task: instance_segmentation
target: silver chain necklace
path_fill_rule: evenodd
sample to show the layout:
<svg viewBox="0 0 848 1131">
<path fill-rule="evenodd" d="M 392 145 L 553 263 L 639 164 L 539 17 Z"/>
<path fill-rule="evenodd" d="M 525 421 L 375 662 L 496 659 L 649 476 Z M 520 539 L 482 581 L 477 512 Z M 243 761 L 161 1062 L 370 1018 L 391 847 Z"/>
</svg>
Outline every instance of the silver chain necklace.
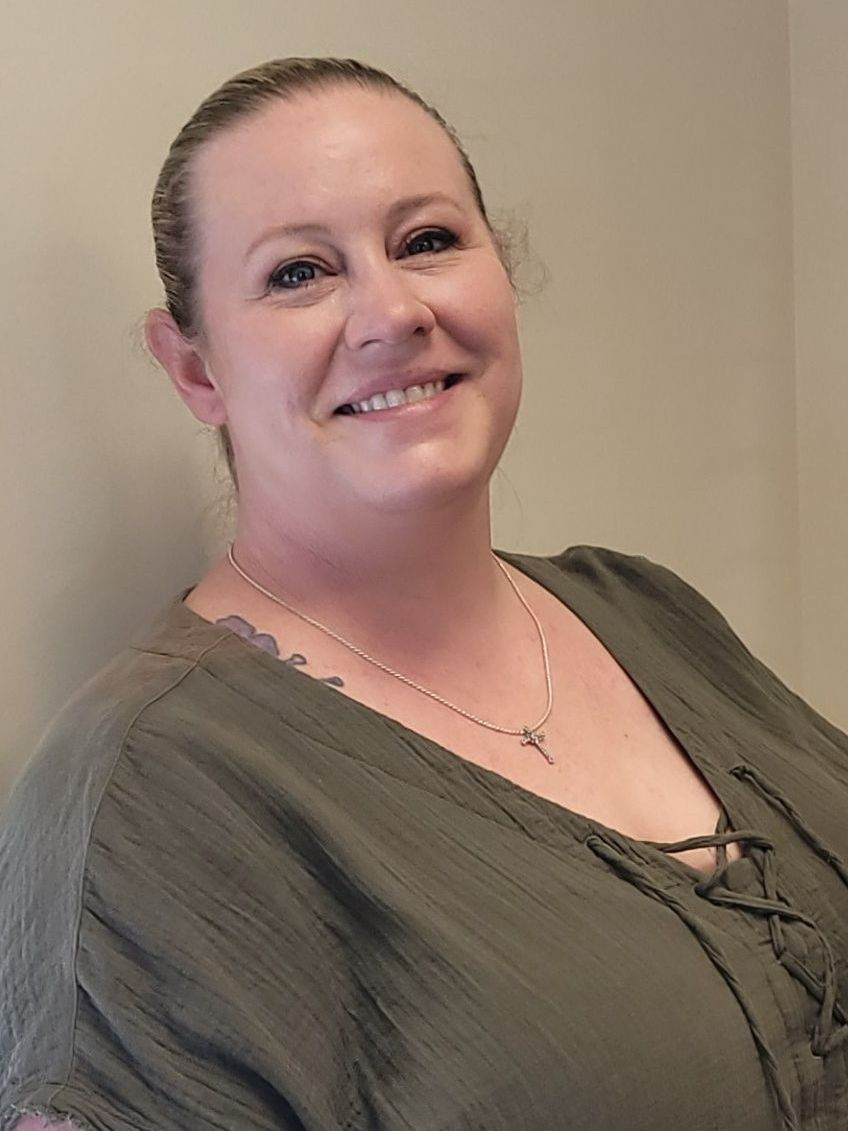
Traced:
<svg viewBox="0 0 848 1131">
<path fill-rule="evenodd" d="M 543 657 L 547 694 L 547 705 L 541 718 L 532 726 L 523 726 L 517 729 L 502 727 L 481 718 L 459 707 L 374 658 L 326 626 L 290 605 L 255 581 L 235 562 L 232 543 L 228 550 L 228 560 L 237 573 L 250 585 L 265 596 L 327 635 L 379 669 L 462 716 L 490 730 L 520 737 L 522 746 L 533 745 L 550 764 L 554 764 L 554 758 L 544 746 L 545 733 L 539 729 L 546 721 L 551 713 L 553 701 L 553 691 L 547 643 L 541 623 L 521 593 L 505 567 L 493 553 L 492 556 L 514 592 L 532 619 L 538 632 Z"/>
</svg>

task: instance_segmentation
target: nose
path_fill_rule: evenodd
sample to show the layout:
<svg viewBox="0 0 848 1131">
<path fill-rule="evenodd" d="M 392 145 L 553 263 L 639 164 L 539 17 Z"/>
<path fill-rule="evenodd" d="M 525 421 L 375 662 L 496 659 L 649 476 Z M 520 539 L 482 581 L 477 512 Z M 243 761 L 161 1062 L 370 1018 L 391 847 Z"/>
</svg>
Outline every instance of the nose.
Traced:
<svg viewBox="0 0 848 1131">
<path fill-rule="evenodd" d="M 415 281 L 396 264 L 388 261 L 378 265 L 372 265 L 365 274 L 351 283 L 349 291 L 349 305 L 344 336 L 347 348 L 357 350 L 370 343 L 400 344 L 416 334 L 427 336 L 435 326 L 436 318 L 431 308 L 415 290 Z"/>
</svg>

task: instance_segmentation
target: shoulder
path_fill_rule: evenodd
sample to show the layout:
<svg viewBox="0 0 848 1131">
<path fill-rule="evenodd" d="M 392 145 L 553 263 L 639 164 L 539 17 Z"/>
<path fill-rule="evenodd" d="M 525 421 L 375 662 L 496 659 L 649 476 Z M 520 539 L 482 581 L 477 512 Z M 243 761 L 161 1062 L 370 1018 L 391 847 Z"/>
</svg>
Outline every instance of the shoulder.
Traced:
<svg viewBox="0 0 848 1131">
<path fill-rule="evenodd" d="M 734 680 L 743 679 L 765 680 L 771 685 L 783 684 L 754 654 L 712 599 L 670 567 L 642 555 L 627 554 L 602 547 L 579 546 L 567 550 L 555 559 L 563 569 L 576 571 L 622 614 L 644 622 L 646 629 L 686 655 L 707 674 L 717 676 L 725 667 Z"/>
<path fill-rule="evenodd" d="M 747 650 L 722 613 L 707 597 L 672 569 L 645 556 L 629 554 L 603 547 L 581 545 L 571 547 L 550 559 L 556 568 L 621 614 L 643 618 L 658 631 L 689 638 L 697 636 L 702 644 L 713 638 L 724 646 L 732 642 L 735 648 Z"/>
<path fill-rule="evenodd" d="M 187 715 L 180 696 L 198 665 L 199 649 L 174 630 L 171 606 L 144 635 L 153 646 L 129 645 L 89 679 L 71 697 L 50 723 L 14 786 L 0 820 L 0 937 L 23 921 L 42 932 L 43 952 L 50 940 L 56 948 L 70 947 L 78 917 L 85 870 L 96 826 L 117 771 L 147 714 L 163 703 L 178 718 Z M 129 814 L 133 808 L 126 803 L 132 791 L 124 789 L 122 813 Z M 139 780 L 135 793 L 142 797 L 145 785 Z M 157 725 L 147 746 L 154 748 Z"/>
<path fill-rule="evenodd" d="M 284 737 L 227 678 L 252 651 L 238 637 L 176 608 L 87 682 L 58 714 L 19 780 L 0 822 L 0 937 L 17 941 L 0 952 L 0 1128 L 9 1110 L 63 1112 L 101 1126 L 100 1113 L 145 1109 L 145 1126 L 201 1126 L 202 1119 L 177 1120 L 169 1095 L 207 1108 L 223 1078 L 217 1053 L 215 1071 L 182 1072 L 190 1047 L 229 1039 L 220 1021 L 263 1002 L 256 984 L 267 985 L 276 962 L 307 965 L 319 955 L 323 929 L 312 913 L 321 894 L 318 883 L 288 847 L 284 781 L 273 799 L 267 783 Z M 123 1092 L 104 1097 L 98 1082 L 106 1078 L 121 1081 Z M 126 1116 L 116 1114 L 113 1126 L 127 1126 Z"/>
<path fill-rule="evenodd" d="M 15 785 L 0 822 L 0 937 L 17 941 L 0 956 L 0 1008 L 5 1024 L 0 1027 L 0 1111 L 9 1105 L 21 1083 L 36 1072 L 57 1080 L 66 1069 L 70 1054 L 76 1002 L 75 967 L 86 863 L 97 814 L 127 734 L 144 707 L 177 681 L 188 665 L 181 659 L 148 656 L 129 649 L 114 658 L 75 693 L 51 723 Z"/>
<path fill-rule="evenodd" d="M 90 819 L 127 740 L 140 719 L 157 704 L 179 696 L 190 683 L 190 677 L 199 664 L 199 652 L 174 637 L 171 648 L 165 648 L 161 619 L 152 630 L 153 648 L 134 642 L 115 656 L 77 690 L 51 721 L 14 786 L 3 829 L 17 822 L 40 825 L 67 817 L 75 806 L 79 817 Z M 212 634 L 211 645 L 218 639 L 213 626 L 208 626 Z"/>
<path fill-rule="evenodd" d="M 708 599 L 672 569 L 645 556 L 625 553 L 611 548 L 588 545 L 575 545 L 564 550 L 550 559 L 556 567 L 610 598 L 642 603 L 658 612 L 684 607 L 708 619 L 718 617 L 726 625 L 726 621 Z"/>
<path fill-rule="evenodd" d="M 72 947 L 84 903 L 113 869 L 122 865 L 131 874 L 163 854 L 164 842 L 158 829 L 166 819 L 185 828 L 184 812 L 195 811 L 201 795 L 210 792 L 193 762 L 203 761 L 197 750 L 215 745 L 216 715 L 212 705 L 223 696 L 203 665 L 206 657 L 229 634 L 171 605 L 159 619 L 77 690 L 51 722 L 14 786 L 0 823 L 0 929 L 7 917 L 19 917 L 43 933 L 39 949 L 45 955 Z"/>
<path fill-rule="evenodd" d="M 744 687 L 746 695 L 762 698 L 764 684 L 769 684 L 769 695 L 779 681 L 754 656 L 711 601 L 671 569 L 648 558 L 600 546 L 575 545 L 547 558 L 512 554 L 512 559 L 551 591 L 583 621 L 627 669 L 638 670 L 670 687 L 686 682 L 693 693 L 703 696 L 706 684 L 718 685 L 734 699 Z"/>
<path fill-rule="evenodd" d="M 645 557 L 598 546 L 576 545 L 548 559 L 563 577 L 576 584 L 592 606 L 603 610 L 601 615 L 622 621 L 637 648 L 663 669 L 668 685 L 694 689 L 709 683 L 722 698 L 782 735 L 793 734 L 805 742 L 813 731 L 843 764 L 848 744 L 845 734 L 811 707 L 753 652 L 711 600 L 671 568 Z M 689 682 L 683 675 L 684 670 L 692 675 Z"/>
<path fill-rule="evenodd" d="M 731 652 L 742 662 L 753 661 L 753 657 L 721 612 L 708 598 L 673 570 L 642 555 L 635 555 L 600 546 L 574 545 L 551 557 L 538 558 L 524 557 L 524 561 L 534 567 L 532 571 L 552 589 L 602 636 L 633 643 L 664 642 L 669 648 L 689 651 L 709 664 L 718 657 L 728 658 Z"/>
<path fill-rule="evenodd" d="M 684 694 L 702 699 L 708 686 L 746 710 L 754 710 L 760 718 L 774 717 L 793 704 L 794 697 L 774 673 L 754 655 L 718 608 L 705 596 L 673 570 L 646 557 L 597 546 L 578 545 L 547 559 L 559 575 L 562 595 L 604 640 L 614 643 L 619 654 L 627 657 L 638 670 L 650 670 L 654 678 Z"/>
</svg>

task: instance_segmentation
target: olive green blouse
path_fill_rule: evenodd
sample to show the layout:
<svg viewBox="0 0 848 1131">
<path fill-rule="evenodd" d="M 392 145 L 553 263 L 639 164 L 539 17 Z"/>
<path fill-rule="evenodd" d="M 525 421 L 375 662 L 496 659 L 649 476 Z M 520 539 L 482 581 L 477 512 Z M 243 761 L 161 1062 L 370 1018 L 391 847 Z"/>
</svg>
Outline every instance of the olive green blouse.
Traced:
<svg viewBox="0 0 848 1131">
<path fill-rule="evenodd" d="M 583 620 L 630 675 L 723 803 L 719 833 L 667 846 L 641 843 L 525 790 L 199 617 L 176 597 L 145 637 L 112 661 L 62 710 L 18 784 L 0 828 L 0 1131 L 25 1111 L 67 1116 L 98 1131 L 844 1131 L 848 1120 L 848 740 L 753 657 L 711 605 L 673 573 L 640 557 L 579 545 L 554 558 L 499 555 L 554 593 Z M 674 857 L 674 849 L 739 840 L 745 854 L 704 878 Z"/>
</svg>

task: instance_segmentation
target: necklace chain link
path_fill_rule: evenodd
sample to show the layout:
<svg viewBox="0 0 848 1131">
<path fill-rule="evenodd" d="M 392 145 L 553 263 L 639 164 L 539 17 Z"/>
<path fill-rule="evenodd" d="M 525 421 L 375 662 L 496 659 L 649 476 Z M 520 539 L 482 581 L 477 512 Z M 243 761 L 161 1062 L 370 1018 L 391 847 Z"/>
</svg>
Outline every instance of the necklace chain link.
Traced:
<svg viewBox="0 0 848 1131">
<path fill-rule="evenodd" d="M 541 646 L 546 684 L 547 700 L 545 711 L 533 727 L 523 726 L 519 728 L 507 728 L 491 722 L 465 710 L 373 657 L 325 625 L 292 606 L 251 578 L 236 561 L 232 543 L 228 550 L 228 560 L 237 573 L 252 587 L 274 602 L 327 635 L 372 665 L 460 715 L 483 727 L 496 732 L 521 737 L 521 745 L 534 745 L 551 765 L 555 760 L 543 744 L 546 735 L 539 728 L 544 724 L 550 715 L 553 703 L 553 690 L 547 642 L 542 625 L 502 562 L 492 552 L 492 557 L 521 603 L 534 622 Z"/>
</svg>

